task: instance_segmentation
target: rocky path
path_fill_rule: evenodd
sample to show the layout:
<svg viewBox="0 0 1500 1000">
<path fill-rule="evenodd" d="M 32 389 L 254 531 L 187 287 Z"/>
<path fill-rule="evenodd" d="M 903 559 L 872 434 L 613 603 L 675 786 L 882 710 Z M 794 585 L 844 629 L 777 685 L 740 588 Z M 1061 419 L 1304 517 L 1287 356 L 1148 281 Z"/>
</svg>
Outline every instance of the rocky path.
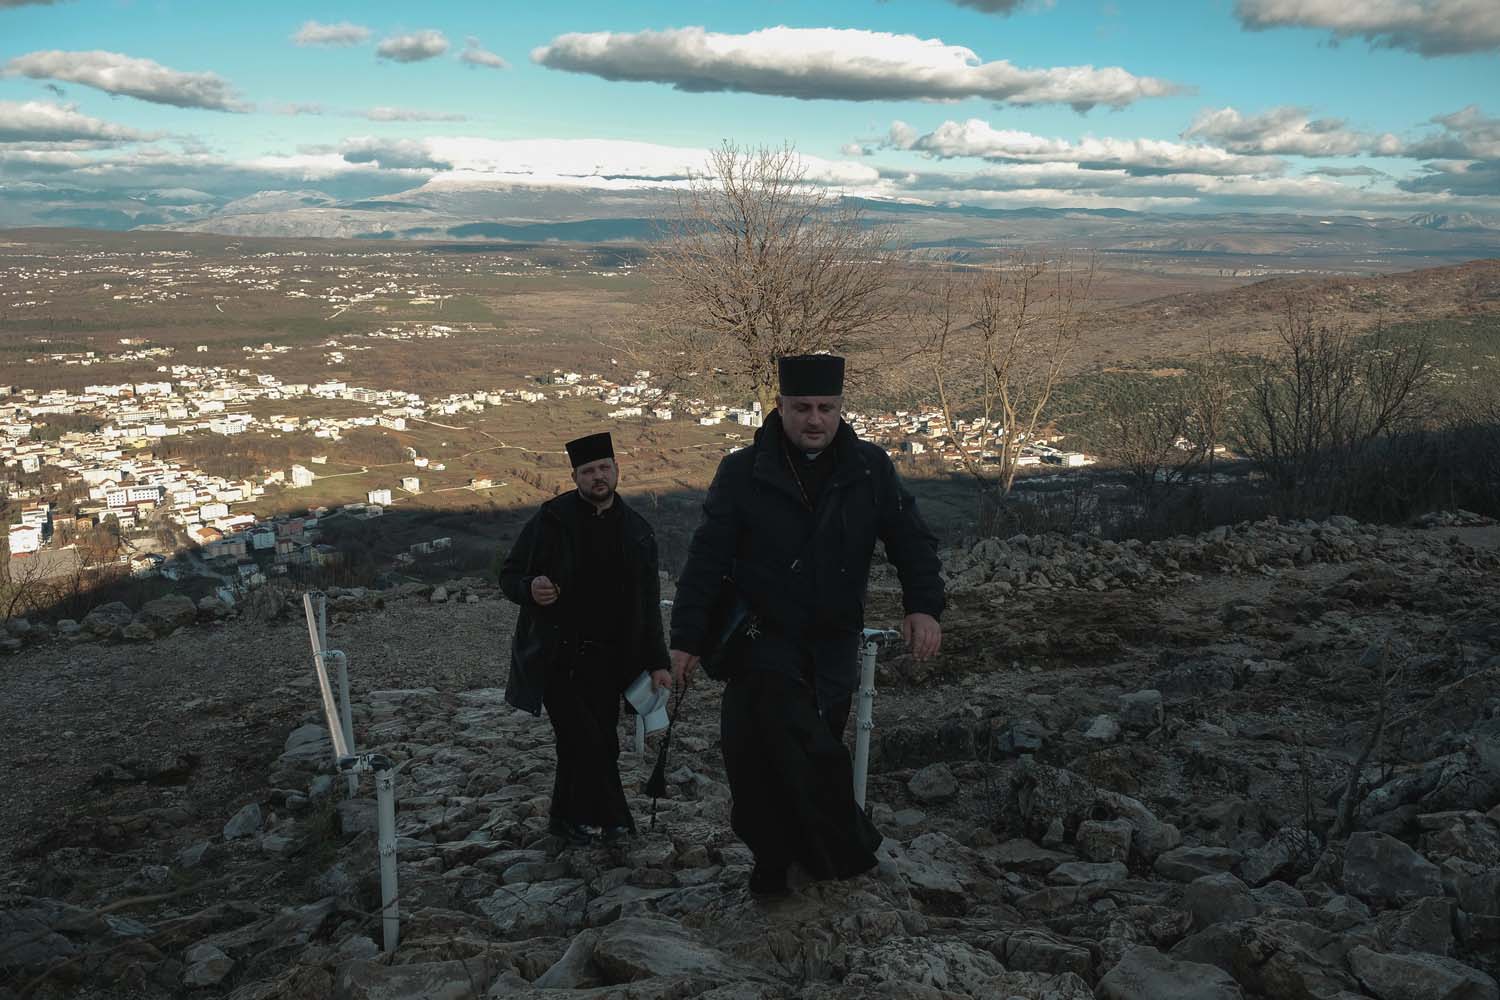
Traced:
<svg viewBox="0 0 1500 1000">
<path fill-rule="evenodd" d="M 713 684 L 695 686 L 675 734 L 669 793 L 648 831 L 649 799 L 631 798 L 643 832 L 625 847 L 565 850 L 544 832 L 553 759 L 547 723 L 507 709 L 499 688 L 510 608 L 481 582 L 336 597 L 330 640 L 352 659 L 359 740 L 404 761 L 398 793 L 404 943 L 393 960 L 379 957 L 372 800 L 335 795 L 311 680 L 305 628 L 280 608 L 200 609 L 192 626 L 105 615 L 0 661 L 0 729 L 11 749 L 0 762 L 0 832 L 12 861 L 0 893 L 0 995 L 312 997 L 972 997 L 1135 1000 L 1179 998 L 1500 998 L 1500 826 L 1488 813 L 1500 800 L 1500 568 L 1495 529 L 1448 521 L 1424 530 L 1261 524 L 1143 546 L 1051 537 L 988 542 L 945 556 L 952 597 L 945 657 L 927 666 L 894 652 L 882 658 L 870 802 L 886 840 L 878 870 L 847 882 L 804 885 L 785 901 L 757 902 L 744 889 L 751 858 L 730 833 Z M 889 580 L 878 578 L 871 598 L 871 623 L 898 612 Z M 638 790 L 655 755 L 623 755 L 627 785 Z"/>
</svg>

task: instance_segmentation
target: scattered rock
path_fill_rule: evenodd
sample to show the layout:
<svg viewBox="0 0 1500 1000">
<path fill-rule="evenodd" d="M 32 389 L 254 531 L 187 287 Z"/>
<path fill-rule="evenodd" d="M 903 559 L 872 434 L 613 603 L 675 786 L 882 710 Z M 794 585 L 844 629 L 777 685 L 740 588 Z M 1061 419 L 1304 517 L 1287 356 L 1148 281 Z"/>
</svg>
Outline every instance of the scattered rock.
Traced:
<svg viewBox="0 0 1500 1000">
<path fill-rule="evenodd" d="M 94 608 L 82 621 L 82 628 L 98 636 L 107 638 L 121 631 L 133 621 L 134 614 L 128 606 L 120 602 L 111 602 Z"/>
<path fill-rule="evenodd" d="M 1108 821 L 1087 820 L 1079 824 L 1076 836 L 1076 843 L 1079 850 L 1088 860 L 1097 862 L 1128 861 L 1133 829 L 1128 821 L 1120 819 Z"/>
<path fill-rule="evenodd" d="M 145 626 L 158 636 L 168 635 L 177 628 L 195 623 L 198 616 L 198 608 L 189 597 L 179 594 L 170 594 L 146 603 L 137 617 L 137 621 Z"/>
<path fill-rule="evenodd" d="M 232 841 L 248 837 L 259 831 L 263 822 L 262 812 L 259 803 L 250 803 L 240 809 L 225 825 L 223 829 L 223 837 L 225 841 Z"/>
<path fill-rule="evenodd" d="M 1440 870 L 1401 841 L 1382 833 L 1360 832 L 1350 837 L 1344 852 L 1343 883 L 1345 890 L 1369 903 L 1399 906 L 1424 897 L 1441 897 L 1444 893 Z"/>
<path fill-rule="evenodd" d="M 1349 955 L 1350 966 L 1358 980 L 1380 1000 L 1500 1000 L 1500 987 L 1491 976 L 1455 960 L 1434 955 L 1416 954 L 1393 955 L 1378 953 L 1362 945 L 1352 949 Z"/>
<path fill-rule="evenodd" d="M 1244 994 L 1233 978 L 1222 970 L 1213 966 L 1175 960 L 1150 947 L 1132 947 L 1099 982 L 1097 993 L 1100 1000 L 1243 1000 Z"/>
<path fill-rule="evenodd" d="M 1162 694 L 1156 690 L 1143 690 L 1130 694 L 1122 695 L 1119 700 L 1118 716 L 1121 725 L 1127 730 L 1145 731 L 1153 729 L 1161 725 L 1164 718 Z"/>
<path fill-rule="evenodd" d="M 1216 923 L 1238 921 L 1255 916 L 1260 910 L 1249 888 L 1243 881 L 1226 872 L 1197 878 L 1187 886 L 1184 896 L 1184 905 L 1190 915 L 1194 929 L 1201 929 Z"/>
<path fill-rule="evenodd" d="M 946 764 L 936 763 L 918 770 L 908 782 L 908 790 L 913 797 L 924 804 L 939 803 L 952 798 L 958 792 L 958 782 Z"/>
<path fill-rule="evenodd" d="M 1225 848 L 1203 847 L 1180 847 L 1164 853 L 1154 863 L 1153 870 L 1162 877 L 1179 882 L 1190 882 L 1200 877 L 1231 871 L 1242 859 L 1240 852 Z"/>
</svg>

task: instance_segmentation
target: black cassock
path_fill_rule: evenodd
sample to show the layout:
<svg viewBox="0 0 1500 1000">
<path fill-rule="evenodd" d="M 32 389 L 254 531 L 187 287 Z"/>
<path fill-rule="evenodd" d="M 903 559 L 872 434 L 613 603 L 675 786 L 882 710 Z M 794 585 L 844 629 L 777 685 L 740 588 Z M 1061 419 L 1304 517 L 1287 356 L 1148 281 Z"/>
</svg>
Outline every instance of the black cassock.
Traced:
<svg viewBox="0 0 1500 1000">
<path fill-rule="evenodd" d="M 816 879 L 847 878 L 874 867 L 881 835 L 854 800 L 850 756 L 833 729 L 842 730 L 848 706 L 820 716 L 812 687 L 783 673 L 751 668 L 732 678 L 723 695 L 721 725 L 722 749 L 733 796 L 731 823 L 734 831 L 754 853 L 757 863 L 775 869 L 797 861 Z"/>
</svg>

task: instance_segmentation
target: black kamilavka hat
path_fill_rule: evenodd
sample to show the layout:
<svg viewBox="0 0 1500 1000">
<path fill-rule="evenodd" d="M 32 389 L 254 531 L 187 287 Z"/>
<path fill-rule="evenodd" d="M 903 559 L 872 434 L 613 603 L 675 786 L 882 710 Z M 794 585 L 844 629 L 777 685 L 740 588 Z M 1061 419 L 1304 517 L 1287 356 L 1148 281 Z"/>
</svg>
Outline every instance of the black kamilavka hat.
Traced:
<svg viewBox="0 0 1500 1000">
<path fill-rule="evenodd" d="M 778 368 L 780 394 L 787 396 L 842 396 L 845 360 L 841 356 L 820 354 L 785 357 L 779 359 Z"/>
<path fill-rule="evenodd" d="M 572 468 L 576 469 L 581 466 L 606 458 L 613 458 L 614 454 L 610 432 L 601 432 L 575 439 L 566 443 L 566 448 Z"/>
</svg>

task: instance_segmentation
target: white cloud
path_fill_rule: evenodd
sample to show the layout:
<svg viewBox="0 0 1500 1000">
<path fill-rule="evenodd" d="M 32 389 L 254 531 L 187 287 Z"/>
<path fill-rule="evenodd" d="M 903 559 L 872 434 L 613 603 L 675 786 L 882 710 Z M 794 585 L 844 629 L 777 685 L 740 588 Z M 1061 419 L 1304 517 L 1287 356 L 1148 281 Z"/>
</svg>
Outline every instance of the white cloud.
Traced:
<svg viewBox="0 0 1500 1000">
<path fill-rule="evenodd" d="M 326 24 L 313 20 L 308 20 L 290 38 L 297 46 L 318 46 L 343 47 L 361 44 L 370 38 L 372 32 L 369 28 L 346 21 Z"/>
<path fill-rule="evenodd" d="M 739 91 L 803 99 L 955 101 L 975 97 L 1019 105 L 1064 104 L 1082 112 L 1099 105 L 1121 108 L 1143 98 L 1180 93 L 1184 88 L 1167 81 L 1134 75 L 1118 67 L 1079 66 L 1032 69 L 1018 67 L 1005 60 L 983 62 L 973 50 L 937 40 L 856 29 L 803 29 L 780 26 L 737 35 L 709 32 L 700 27 L 622 34 L 606 32 L 562 35 L 531 53 L 533 61 L 550 68 L 595 75 L 610 80 L 659 82 L 687 92 Z"/>
<path fill-rule="evenodd" d="M 587 188 L 609 190 L 632 190 L 685 187 L 693 176 L 704 174 L 710 156 L 706 149 L 677 147 L 622 140 L 578 139 L 497 140 L 470 136 L 431 136 L 418 139 L 351 138 L 338 147 L 347 162 L 387 169 L 428 170 L 435 173 L 429 183 L 440 186 L 487 185 Z M 875 190 L 881 179 L 878 170 L 865 164 L 803 156 L 801 160 L 807 184 L 868 193 Z"/>
<path fill-rule="evenodd" d="M 1413 141 L 1405 146 L 1402 155 L 1426 159 L 1479 159 L 1500 160 L 1500 119 L 1486 117 L 1477 105 L 1470 105 L 1456 112 L 1435 117 L 1430 121 L 1441 126 L 1442 132 Z"/>
<path fill-rule="evenodd" d="M 386 106 L 378 106 L 361 113 L 361 117 L 372 121 L 387 122 L 461 122 L 467 120 L 464 114 L 399 108 Z"/>
<path fill-rule="evenodd" d="M 5 76 L 69 81 L 98 89 L 105 92 L 173 106 L 238 112 L 248 110 L 248 106 L 237 100 L 229 84 L 216 74 L 207 72 L 191 73 L 174 70 L 150 60 L 100 50 L 76 52 L 49 50 L 30 53 L 11 59 L 0 72 Z"/>
<path fill-rule="evenodd" d="M 149 134 L 81 114 L 74 106 L 41 101 L 17 102 L 0 102 L 0 143 L 50 144 L 65 143 L 115 144 L 160 138 L 158 134 Z"/>
<path fill-rule="evenodd" d="M 981 119 L 970 119 L 964 122 L 948 121 L 927 134 L 919 135 L 902 121 L 893 123 L 887 144 L 928 154 L 937 158 L 978 157 L 1002 162 L 1069 163 L 1091 170 L 1121 170 L 1138 175 L 1193 173 L 1224 175 L 1251 175 L 1280 173 L 1285 163 L 1273 157 L 1239 155 L 1211 146 L 1147 139 L 1084 138 L 1077 143 L 1015 130 L 997 130 Z"/>
<path fill-rule="evenodd" d="M 1248 118 L 1232 107 L 1200 111 L 1182 137 L 1201 137 L 1216 141 L 1230 151 L 1251 154 L 1283 154 L 1319 157 L 1353 155 L 1366 152 L 1393 153 L 1400 145 L 1399 140 L 1391 134 L 1377 135 L 1350 130 L 1340 119 L 1311 119 L 1305 109 L 1293 106 L 1279 106 Z"/>
<path fill-rule="evenodd" d="M 468 37 L 466 41 L 464 50 L 458 54 L 458 59 L 468 65 L 502 70 L 508 68 L 508 63 L 500 56 L 483 48 L 476 37 Z"/>
<path fill-rule="evenodd" d="M 377 48 L 377 57 L 403 63 L 422 61 L 437 57 L 448 51 L 449 43 L 443 32 L 431 29 L 390 37 L 380 42 Z"/>
<path fill-rule="evenodd" d="M 1282 27 L 1300 27 L 1328 30 L 1335 39 L 1363 38 L 1376 47 L 1405 49 L 1429 57 L 1500 49 L 1500 14 L 1494 0 L 1237 0 L 1234 12 L 1246 30 L 1263 30 Z"/>
<path fill-rule="evenodd" d="M 291 116 L 311 115 L 316 116 L 326 114 L 326 109 L 321 103 L 313 102 L 290 102 L 275 106 L 272 110 L 275 114 Z"/>
</svg>

